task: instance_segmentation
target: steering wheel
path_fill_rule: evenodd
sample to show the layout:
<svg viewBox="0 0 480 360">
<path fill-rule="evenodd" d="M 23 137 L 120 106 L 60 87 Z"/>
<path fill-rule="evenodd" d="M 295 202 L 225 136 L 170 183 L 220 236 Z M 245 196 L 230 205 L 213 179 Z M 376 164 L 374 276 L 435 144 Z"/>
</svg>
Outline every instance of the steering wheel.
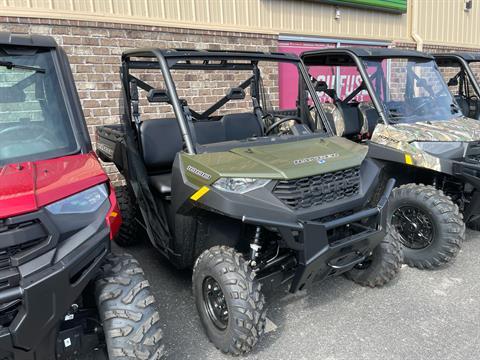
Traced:
<svg viewBox="0 0 480 360">
<path fill-rule="evenodd" d="M 272 131 L 273 130 L 282 124 L 288 121 L 293 120 L 297 123 L 301 125 L 302 121 L 299 117 L 295 116 L 287 116 L 282 118 L 281 118 L 268 127 L 265 132 L 265 135 L 268 136 Z"/>
<path fill-rule="evenodd" d="M 23 141 L 27 140 L 30 141 L 34 141 L 38 140 L 42 138 L 52 144 L 55 142 L 51 140 L 56 138 L 55 134 L 50 130 L 46 127 L 29 123 L 31 124 L 25 125 L 19 125 L 11 127 L 5 129 L 0 131 L 0 138 L 8 135 L 12 133 L 23 133 L 29 135 L 34 134 L 38 134 L 31 138 L 24 137 L 19 139 L 15 138 L 14 140 L 10 140 L 10 142 L 15 141 Z"/>
</svg>

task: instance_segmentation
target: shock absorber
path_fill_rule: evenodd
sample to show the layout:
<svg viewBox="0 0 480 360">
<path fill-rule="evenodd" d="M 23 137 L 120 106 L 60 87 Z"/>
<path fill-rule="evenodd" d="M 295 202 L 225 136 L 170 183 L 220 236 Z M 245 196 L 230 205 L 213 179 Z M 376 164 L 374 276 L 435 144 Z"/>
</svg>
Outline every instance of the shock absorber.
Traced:
<svg viewBox="0 0 480 360">
<path fill-rule="evenodd" d="M 250 245 L 250 250 L 251 248 L 250 255 L 250 265 L 253 267 L 257 266 L 257 259 L 259 255 L 259 253 L 262 247 L 261 244 L 261 232 L 262 230 L 260 226 L 257 226 L 256 229 L 252 244 L 251 242 Z"/>
</svg>

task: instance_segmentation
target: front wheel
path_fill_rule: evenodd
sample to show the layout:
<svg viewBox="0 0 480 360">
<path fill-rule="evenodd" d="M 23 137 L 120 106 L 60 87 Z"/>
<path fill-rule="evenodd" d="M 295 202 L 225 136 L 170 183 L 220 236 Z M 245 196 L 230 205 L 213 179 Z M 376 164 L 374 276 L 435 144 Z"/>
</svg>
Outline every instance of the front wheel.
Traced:
<svg viewBox="0 0 480 360">
<path fill-rule="evenodd" d="M 393 190 L 389 205 L 389 217 L 392 227 L 400 236 L 404 254 L 404 260 L 407 265 L 421 269 L 434 269 L 446 264 L 455 258 L 465 237 L 465 225 L 458 207 L 452 200 L 441 191 L 433 187 L 420 184 L 407 184 Z"/>
<path fill-rule="evenodd" d="M 110 253 L 102 269 L 102 275 L 96 280 L 95 288 L 98 310 L 103 326 L 108 353 L 110 360 L 128 360 L 132 359 L 153 360 L 161 359 L 163 354 L 162 332 L 159 313 L 157 308 L 157 304 L 142 270 L 137 261 L 132 256 L 125 254 L 116 256 Z"/>
<path fill-rule="evenodd" d="M 383 286 L 395 277 L 401 268 L 403 255 L 400 242 L 398 236 L 395 232 L 388 231 L 385 237 L 379 245 L 373 250 L 371 255 L 365 259 L 362 263 L 357 265 L 352 269 L 346 272 L 345 276 L 349 279 L 360 285 L 374 288 Z"/>
<path fill-rule="evenodd" d="M 241 254 L 226 246 L 215 246 L 203 252 L 198 258 L 195 264 L 192 277 L 193 287 L 193 292 L 197 309 L 202 323 L 211 342 L 223 352 L 235 355 L 245 354 L 250 351 L 264 332 L 266 317 L 265 301 L 261 289 L 261 285 L 256 281 L 254 273 Z"/>
</svg>

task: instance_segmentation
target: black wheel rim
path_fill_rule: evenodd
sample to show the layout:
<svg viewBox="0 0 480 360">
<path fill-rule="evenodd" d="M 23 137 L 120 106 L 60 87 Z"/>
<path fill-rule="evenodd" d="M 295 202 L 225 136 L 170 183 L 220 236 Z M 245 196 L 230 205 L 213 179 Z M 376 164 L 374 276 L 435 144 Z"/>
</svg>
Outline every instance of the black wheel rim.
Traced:
<svg viewBox="0 0 480 360">
<path fill-rule="evenodd" d="M 423 210 L 417 207 L 411 206 L 403 206 L 398 208 L 393 212 L 392 221 L 392 225 L 395 230 L 400 236 L 400 241 L 405 247 L 416 250 L 425 248 L 431 244 L 434 239 L 434 225 L 431 217 Z"/>
<path fill-rule="evenodd" d="M 206 312 L 210 319 L 217 328 L 221 330 L 225 330 L 228 325 L 228 320 L 229 314 L 228 307 L 226 302 L 225 297 L 221 288 L 217 281 L 213 277 L 208 276 L 204 280 L 202 288 L 203 288 L 203 301 Z"/>
</svg>

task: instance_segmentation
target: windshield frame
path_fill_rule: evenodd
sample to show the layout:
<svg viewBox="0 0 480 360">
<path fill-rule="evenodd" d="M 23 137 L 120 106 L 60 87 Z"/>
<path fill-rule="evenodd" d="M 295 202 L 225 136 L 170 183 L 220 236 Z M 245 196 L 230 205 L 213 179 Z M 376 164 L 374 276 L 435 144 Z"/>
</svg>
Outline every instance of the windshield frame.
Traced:
<svg viewBox="0 0 480 360">
<path fill-rule="evenodd" d="M 209 69 L 214 70 L 218 69 L 223 70 L 225 66 L 231 66 L 229 60 L 260 63 L 264 62 L 281 63 L 290 63 L 296 66 L 299 76 L 303 81 L 310 94 L 315 94 L 314 89 L 307 71 L 303 63 L 296 55 L 276 52 L 268 53 L 243 51 L 187 50 L 177 50 L 173 49 L 165 50 L 154 48 L 146 49 L 133 49 L 125 51 L 122 55 L 122 61 L 121 74 L 126 126 L 135 127 L 136 121 L 132 109 L 132 104 L 137 100 L 133 100 L 130 86 L 131 70 L 136 69 L 155 69 L 161 72 L 166 89 L 170 97 L 171 106 L 180 129 L 181 135 L 186 147 L 185 151 L 190 154 L 196 154 L 203 145 L 196 143 L 189 123 L 184 114 L 175 82 L 172 75 L 171 70 L 196 70 Z M 316 96 L 312 96 L 313 104 L 329 137 L 335 135 L 319 100 Z M 246 63 L 236 64 L 236 70 L 252 71 Z M 205 61 L 202 65 L 191 63 L 192 59 Z M 221 61 L 220 64 L 209 63 L 208 61 Z M 315 127 L 316 124 L 307 124 Z"/>
<path fill-rule="evenodd" d="M 75 86 L 73 76 L 69 73 L 65 73 L 70 70 L 68 60 L 65 54 L 61 57 L 59 53 L 62 50 L 58 48 L 32 47 L 27 46 L 23 48 L 15 47 L 11 54 L 13 58 L 31 54 L 33 50 L 48 52 L 58 81 L 58 95 L 62 97 L 62 101 L 65 107 L 67 118 L 63 120 L 69 124 L 72 134 L 72 149 L 59 148 L 39 153 L 19 156 L 2 160 L 0 158 L 0 167 L 10 164 L 51 159 L 77 154 L 81 152 L 87 152 L 91 150 L 91 145 L 86 126 L 82 127 L 81 125 L 84 120 L 83 113 L 79 101 Z M 0 49 L 4 49 L 8 52 L 11 47 L 7 45 L 4 46 L 0 44 Z M 78 119 L 83 121 L 76 121 Z"/>
<path fill-rule="evenodd" d="M 381 98 L 371 82 L 371 76 L 368 75 L 367 64 L 369 62 L 376 62 L 380 64 L 385 60 L 404 59 L 408 61 L 412 60 L 415 61 L 416 59 L 419 64 L 422 59 L 425 62 L 432 62 L 436 71 L 438 72 L 438 79 L 444 83 L 446 91 L 446 95 L 450 96 L 453 105 L 454 105 L 458 115 L 448 119 L 445 119 L 445 121 L 451 120 L 463 116 L 460 110 L 460 108 L 455 99 L 450 92 L 438 68 L 438 66 L 433 59 L 425 59 L 421 57 L 409 56 L 385 56 L 383 57 L 370 57 L 360 58 L 358 62 L 356 61 L 362 80 L 365 82 L 367 90 L 377 111 L 386 124 L 390 125 L 407 124 L 425 121 L 429 121 L 429 119 L 420 119 L 416 121 L 397 121 L 392 118 L 385 103 Z M 388 82 L 385 78 L 385 83 L 388 89 Z M 437 122 L 442 120 L 433 120 Z"/>
<path fill-rule="evenodd" d="M 466 60 L 461 53 L 442 53 L 440 54 L 433 54 L 438 66 L 441 68 L 444 67 L 448 67 L 450 61 L 457 63 L 461 70 L 465 72 L 477 96 L 480 98 L 480 73 L 478 79 L 470 66 L 470 63 L 476 63 L 480 64 L 480 60 Z"/>
<path fill-rule="evenodd" d="M 473 86 L 477 96 L 480 98 L 480 75 L 479 73 L 477 77 L 470 66 L 471 62 L 472 63 L 480 64 L 480 60 L 465 61 L 463 58 L 459 60 L 462 67 L 463 66 L 468 76 L 471 81 L 472 86 Z"/>
</svg>

